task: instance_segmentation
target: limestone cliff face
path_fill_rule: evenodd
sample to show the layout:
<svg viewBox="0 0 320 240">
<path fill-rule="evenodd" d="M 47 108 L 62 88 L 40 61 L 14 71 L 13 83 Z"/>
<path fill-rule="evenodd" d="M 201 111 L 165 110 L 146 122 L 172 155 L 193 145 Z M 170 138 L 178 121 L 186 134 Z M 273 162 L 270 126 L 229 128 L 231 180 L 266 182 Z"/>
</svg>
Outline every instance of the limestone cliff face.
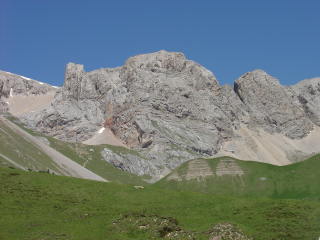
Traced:
<svg viewBox="0 0 320 240">
<path fill-rule="evenodd" d="M 0 72 L 0 97 L 4 97 L 7 98 L 11 95 L 36 95 L 45 94 L 49 91 L 55 91 L 56 88 L 45 83 L 39 82 L 35 80 L 21 76 L 12 73 L 1 71 Z"/>
<path fill-rule="evenodd" d="M 311 79 L 307 79 L 298 83 L 290 88 L 292 89 L 294 93 L 293 95 L 295 96 L 309 118 L 315 125 L 320 126 L 320 78 L 315 78 Z"/>
<path fill-rule="evenodd" d="M 57 87 L 50 86 L 49 84 L 44 83 L 25 77 L 4 71 L 0 71 L 0 112 L 5 112 L 10 111 L 10 98 L 17 96 L 21 97 L 47 95 L 49 92 L 53 94 L 53 93 L 57 91 Z"/>
<path fill-rule="evenodd" d="M 249 109 L 250 117 L 250 123 L 257 127 L 261 127 L 270 132 L 279 132 L 291 138 L 300 138 L 304 137 L 313 129 L 313 125 L 306 113 L 299 105 L 294 102 L 294 97 L 292 98 L 286 88 L 280 85 L 279 81 L 261 70 L 257 70 L 245 74 L 235 81 L 235 90 L 239 97 Z"/>
<path fill-rule="evenodd" d="M 261 129 L 271 134 L 280 134 L 290 139 L 300 139 L 306 137 L 320 121 L 319 101 L 320 97 L 319 79 L 305 82 L 289 88 L 281 86 L 277 79 L 260 70 L 247 73 L 240 77 L 233 86 L 221 86 L 213 73 L 196 63 L 187 59 L 182 53 L 160 51 L 155 53 L 140 55 L 128 59 L 122 67 L 100 69 L 85 73 L 83 65 L 69 63 L 66 68 L 64 87 L 56 95 L 50 107 L 44 110 L 28 114 L 23 118 L 28 125 L 45 133 L 67 141 L 83 141 L 89 139 L 100 127 L 108 127 L 129 148 L 139 150 L 140 156 L 114 156 L 108 152 L 102 153 L 106 160 L 118 167 L 140 175 L 162 176 L 185 161 L 198 157 L 215 156 L 226 142 L 236 139 L 241 139 L 237 131 L 244 126 L 254 131 Z"/>
</svg>

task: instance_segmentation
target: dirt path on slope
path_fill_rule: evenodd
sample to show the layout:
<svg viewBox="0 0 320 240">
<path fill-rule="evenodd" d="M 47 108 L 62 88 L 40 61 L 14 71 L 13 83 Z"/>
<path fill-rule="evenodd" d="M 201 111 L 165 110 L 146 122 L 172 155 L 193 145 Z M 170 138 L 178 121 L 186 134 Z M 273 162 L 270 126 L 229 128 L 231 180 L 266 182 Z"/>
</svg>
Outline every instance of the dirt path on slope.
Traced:
<svg viewBox="0 0 320 240">
<path fill-rule="evenodd" d="M 87 179 L 106 182 L 107 180 L 101 177 L 87 169 L 83 167 L 69 158 L 47 145 L 38 139 L 8 120 L 0 116 L 0 120 L 7 126 L 22 137 L 36 146 L 42 151 L 46 154 L 68 175 L 74 177 Z"/>
</svg>

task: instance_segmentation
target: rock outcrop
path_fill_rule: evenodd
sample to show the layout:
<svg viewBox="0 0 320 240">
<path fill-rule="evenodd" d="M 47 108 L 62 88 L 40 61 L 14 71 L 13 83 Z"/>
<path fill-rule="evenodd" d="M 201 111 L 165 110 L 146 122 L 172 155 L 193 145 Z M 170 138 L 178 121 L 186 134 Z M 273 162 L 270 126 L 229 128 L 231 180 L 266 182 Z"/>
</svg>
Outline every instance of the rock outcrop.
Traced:
<svg viewBox="0 0 320 240">
<path fill-rule="evenodd" d="M 280 85 L 279 81 L 261 70 L 257 70 L 245 74 L 235 81 L 235 91 L 239 97 L 249 109 L 250 117 L 250 124 L 260 127 L 270 132 L 279 132 L 291 138 L 300 138 L 304 137 L 313 129 L 313 125 L 304 110 L 294 103 L 294 101 L 286 89 Z"/>
<path fill-rule="evenodd" d="M 67 141 L 84 141 L 90 138 L 102 128 L 109 128 L 118 139 L 129 148 L 136 150 L 143 157 L 133 156 L 129 158 L 120 155 L 111 157 L 113 153 L 101 152 L 105 159 L 115 166 L 139 175 L 163 176 L 177 166 L 190 159 L 217 155 L 225 144 L 236 139 L 245 144 L 247 138 L 239 136 L 239 131 L 244 126 L 259 135 L 258 130 L 262 130 L 270 134 L 279 134 L 289 139 L 304 139 L 319 123 L 319 80 L 306 81 L 291 88 L 281 86 L 277 79 L 260 70 L 247 73 L 240 77 L 233 86 L 219 84 L 214 74 L 195 62 L 189 60 L 181 53 L 161 51 L 155 53 L 140 55 L 128 59 L 122 67 L 100 69 L 85 73 L 83 65 L 69 63 L 66 68 L 64 86 L 57 93 L 51 105 L 43 110 L 26 114 L 23 119 L 29 126 L 48 134 Z M 271 161 L 266 158 L 262 158 L 257 161 Z M 284 156 L 290 153 L 285 152 Z"/>
<path fill-rule="evenodd" d="M 25 77 L 11 73 L 3 71 L 0 71 L 0 98 L 8 98 L 13 95 L 38 95 L 45 94 L 50 91 L 56 91 L 56 88 L 48 84 L 44 83 Z"/>
<path fill-rule="evenodd" d="M 311 79 L 307 79 L 298 83 L 290 88 L 293 90 L 294 94 L 298 100 L 305 112 L 311 121 L 318 126 L 320 126 L 320 78 L 315 78 Z"/>
<path fill-rule="evenodd" d="M 45 83 L 41 82 L 22 76 L 7 72 L 0 71 L 0 112 L 10 112 L 15 115 L 20 115 L 31 111 L 43 109 L 43 107 L 47 106 L 52 100 L 56 91 L 58 90 L 58 88 Z"/>
</svg>

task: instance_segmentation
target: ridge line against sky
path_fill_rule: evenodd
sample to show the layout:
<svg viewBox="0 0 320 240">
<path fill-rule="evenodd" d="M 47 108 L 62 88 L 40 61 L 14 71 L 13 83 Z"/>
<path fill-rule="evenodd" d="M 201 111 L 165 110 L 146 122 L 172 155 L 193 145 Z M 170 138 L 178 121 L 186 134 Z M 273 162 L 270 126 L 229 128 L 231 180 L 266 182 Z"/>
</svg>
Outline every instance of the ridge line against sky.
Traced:
<svg viewBox="0 0 320 240">
<path fill-rule="evenodd" d="M 243 74 L 254 69 L 262 69 L 279 79 L 283 85 L 290 85 L 307 78 L 320 77 L 320 1 L 313 0 L 303 1 L 296 0 L 268 1 L 238 0 L 211 1 L 165 0 L 158 2 L 144 0 L 134 1 L 127 0 L 109 1 L 96 0 L 92 1 L 59 0 L 55 1 L 27 0 L 2 0 L 0 10 L 0 69 L 56 85 L 63 85 L 65 64 L 69 62 L 83 63 L 87 72 L 102 67 L 114 67 L 123 65 L 126 59 L 135 55 L 153 52 L 161 50 L 183 52 L 187 58 L 196 61 L 214 73 L 221 84 L 231 83 Z"/>
</svg>

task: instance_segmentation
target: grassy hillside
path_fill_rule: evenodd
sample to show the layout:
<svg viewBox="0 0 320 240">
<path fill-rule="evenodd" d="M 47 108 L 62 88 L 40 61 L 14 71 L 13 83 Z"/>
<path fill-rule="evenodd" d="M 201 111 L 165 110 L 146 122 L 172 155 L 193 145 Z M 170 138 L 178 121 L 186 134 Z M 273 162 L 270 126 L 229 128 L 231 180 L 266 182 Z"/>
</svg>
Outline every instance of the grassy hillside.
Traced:
<svg viewBox="0 0 320 240">
<path fill-rule="evenodd" d="M 148 176 L 142 177 L 117 169 L 102 158 L 100 152 L 105 148 L 109 149 L 116 153 L 122 153 L 139 154 L 131 150 L 121 147 L 117 147 L 109 145 L 90 146 L 79 143 L 72 143 L 61 141 L 52 137 L 49 137 L 27 128 L 16 118 L 12 116 L 7 116 L 8 119 L 32 135 L 40 137 L 47 140 L 51 147 L 100 176 L 111 181 L 128 184 L 143 185 L 147 184 L 144 180 Z M 48 164 L 52 162 L 48 156 L 44 156 L 40 149 L 34 150 L 35 146 L 27 142 L 17 134 L 13 134 L 10 129 L 7 130 L 14 135 L 12 135 L 9 139 L 7 135 L 0 131 L 0 141 L 7 142 L 7 145 L 0 145 L 0 154 L 5 152 L 6 147 L 8 151 L 15 152 L 20 152 L 20 154 L 10 155 L 14 161 L 18 161 L 23 167 L 35 170 L 42 170 L 53 169 L 53 166 Z M 25 159 L 29 152 L 37 156 L 32 158 L 34 163 L 30 164 L 28 159 L 24 161 L 20 161 L 18 155 Z M 13 165 L 4 159 L 1 160 L 1 154 L 0 157 L 0 163 L 7 165 Z M 14 141 L 24 142 L 15 145 Z"/>
<path fill-rule="evenodd" d="M 48 137 L 48 139 L 50 142 L 50 146 L 54 148 L 58 151 L 62 153 L 66 156 L 75 161 L 95 173 L 111 181 L 115 182 L 128 184 L 143 185 L 148 184 L 143 180 L 148 178 L 144 177 L 137 176 L 128 172 L 123 171 L 114 167 L 103 159 L 100 153 L 105 148 L 109 149 L 115 152 L 119 151 L 124 152 L 132 151 L 131 150 L 120 147 L 113 146 L 109 145 L 90 146 L 79 143 L 68 143 L 58 140 L 54 138 Z"/>
<path fill-rule="evenodd" d="M 167 188 L 179 190 L 190 190 L 200 192 L 242 196 L 258 197 L 262 196 L 276 198 L 294 198 L 298 199 L 311 198 L 320 199 L 320 155 L 317 155 L 304 161 L 290 165 L 284 166 L 276 166 L 268 164 L 248 161 L 244 161 L 233 159 L 226 157 L 211 159 L 203 159 L 206 163 L 208 168 L 205 173 L 211 171 L 211 175 L 207 176 L 200 176 L 187 180 L 190 171 L 204 171 L 204 167 L 197 170 L 197 166 L 193 165 L 194 160 L 187 162 L 175 170 L 165 178 L 156 184 L 159 188 Z M 221 161 L 231 159 L 237 168 L 235 169 L 243 173 L 233 175 L 228 172 L 219 173 L 224 175 L 220 176 L 217 173 L 218 166 Z"/>
<path fill-rule="evenodd" d="M 31 144 L 0 122 L 0 206 L 0 240 L 13 239 L 37 240 L 70 239 L 82 240 L 89 239 L 127 240 L 132 239 L 209 239 L 222 231 L 227 235 L 233 234 L 242 240 L 252 239 L 265 240 L 277 239 L 288 240 L 318 239 L 320 235 L 320 178 L 319 174 L 320 154 L 305 161 L 288 166 L 279 167 L 268 164 L 242 161 L 230 158 L 200 159 L 187 162 L 156 184 L 148 185 L 144 183 L 142 178 L 117 169 L 102 159 L 100 153 L 104 147 L 116 153 L 127 154 L 139 154 L 125 148 L 106 145 L 90 146 L 77 143 L 67 143 L 50 137 L 46 137 L 25 127 L 15 119 L 10 118 L 34 136 L 45 138 L 50 146 L 99 175 L 114 182 L 105 183 L 51 175 L 44 172 L 49 168 L 59 171 L 51 159 L 35 146 Z M 22 171 L 8 166 L 27 168 L 44 171 L 42 173 Z M 134 188 L 132 184 L 146 186 L 141 189 Z"/>
<path fill-rule="evenodd" d="M 52 175 L 44 173 L 26 172 L 15 169 L 0 168 L 0 210 L 1 214 L 0 223 L 0 239 L 47 239 L 74 239 L 78 240 L 93 239 L 123 240 L 134 239 L 168 239 L 169 234 L 172 229 L 178 229 L 176 238 L 170 239 L 190 239 L 185 236 L 192 236 L 196 239 L 209 239 L 209 234 L 215 224 L 228 222 L 235 225 L 247 235 L 259 240 L 281 239 L 296 240 L 317 239 L 320 235 L 320 201 L 249 198 L 239 197 L 238 198 L 184 191 L 175 191 L 168 189 L 160 189 L 152 184 L 143 189 L 136 189 L 132 186 L 113 183 L 105 183 Z"/>
<path fill-rule="evenodd" d="M 13 166 L 27 170 L 28 169 L 39 171 L 46 171 L 49 169 L 61 174 L 62 173 L 58 166 L 51 159 L 51 158 L 44 153 L 40 149 L 23 138 L 9 128 L 0 120 L 0 166 Z"/>
</svg>

